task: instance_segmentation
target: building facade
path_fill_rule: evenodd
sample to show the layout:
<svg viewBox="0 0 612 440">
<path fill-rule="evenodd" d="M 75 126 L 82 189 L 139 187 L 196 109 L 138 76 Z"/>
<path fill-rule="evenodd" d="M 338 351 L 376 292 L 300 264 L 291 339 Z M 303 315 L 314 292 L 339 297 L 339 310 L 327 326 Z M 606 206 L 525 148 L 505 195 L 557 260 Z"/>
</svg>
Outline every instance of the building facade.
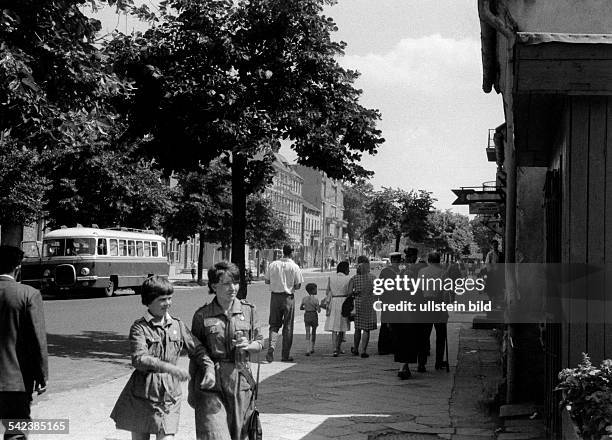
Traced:
<svg viewBox="0 0 612 440">
<path fill-rule="evenodd" d="M 300 165 L 296 165 L 295 169 L 303 179 L 303 198 L 310 204 L 321 209 L 321 240 L 322 246 L 320 264 L 329 266 L 332 261 L 338 262 L 348 258 L 348 241 L 344 229 L 347 224 L 343 217 L 344 213 L 343 196 L 344 192 L 342 182 L 331 179 L 320 171 Z"/>
</svg>

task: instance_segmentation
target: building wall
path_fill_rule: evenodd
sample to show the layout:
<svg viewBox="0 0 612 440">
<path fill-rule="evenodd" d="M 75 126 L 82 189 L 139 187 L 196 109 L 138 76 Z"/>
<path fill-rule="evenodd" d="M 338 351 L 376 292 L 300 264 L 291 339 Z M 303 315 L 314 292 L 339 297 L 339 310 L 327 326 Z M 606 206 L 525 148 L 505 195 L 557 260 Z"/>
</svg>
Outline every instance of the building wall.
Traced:
<svg viewBox="0 0 612 440">
<path fill-rule="evenodd" d="M 512 16 L 517 23 L 520 31 L 529 32 L 564 33 L 583 33 L 598 34 L 609 33 L 612 26 L 612 9 L 608 0 L 583 0 L 579 1 L 573 0 L 504 0 Z"/>
</svg>

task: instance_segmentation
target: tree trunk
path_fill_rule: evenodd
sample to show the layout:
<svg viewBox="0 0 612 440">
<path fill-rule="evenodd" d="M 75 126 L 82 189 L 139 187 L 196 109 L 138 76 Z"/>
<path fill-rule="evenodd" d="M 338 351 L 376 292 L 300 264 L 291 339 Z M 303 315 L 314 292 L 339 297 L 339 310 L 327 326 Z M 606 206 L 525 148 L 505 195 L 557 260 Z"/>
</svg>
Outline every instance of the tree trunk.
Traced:
<svg viewBox="0 0 612 440">
<path fill-rule="evenodd" d="M 234 153 L 232 156 L 232 214 L 232 262 L 238 266 L 240 273 L 240 286 L 238 294 L 238 298 L 243 299 L 247 297 L 247 287 L 245 275 L 245 252 L 244 252 L 246 241 L 246 193 L 244 185 L 245 176 L 244 171 L 247 165 L 247 159 L 242 153 Z"/>
<path fill-rule="evenodd" d="M 395 238 L 395 252 L 399 252 L 400 245 L 401 239 L 401 234 L 398 234 Z"/>
<path fill-rule="evenodd" d="M 202 238 L 204 234 L 202 230 L 199 235 L 200 238 L 199 241 L 198 266 L 197 279 L 198 284 L 203 284 L 204 259 L 204 255 L 205 243 Z"/>
<path fill-rule="evenodd" d="M 0 232 L 0 244 L 13 246 L 21 248 L 21 243 L 23 239 L 23 225 L 11 224 L 2 224 Z"/>
</svg>

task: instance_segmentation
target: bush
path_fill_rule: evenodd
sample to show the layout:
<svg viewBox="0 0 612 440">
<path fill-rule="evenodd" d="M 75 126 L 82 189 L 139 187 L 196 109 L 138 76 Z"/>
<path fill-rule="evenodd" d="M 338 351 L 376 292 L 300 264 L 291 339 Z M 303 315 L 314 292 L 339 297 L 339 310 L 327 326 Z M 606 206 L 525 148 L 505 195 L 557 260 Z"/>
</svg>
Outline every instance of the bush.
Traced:
<svg viewBox="0 0 612 440">
<path fill-rule="evenodd" d="M 612 429 L 612 359 L 604 360 L 598 369 L 592 364 L 587 354 L 583 353 L 583 361 L 575 368 L 562 370 L 559 374 L 560 383 L 555 390 L 562 391 L 563 395 L 561 405 L 566 405 L 571 418 L 576 424 L 582 437 L 586 439 L 599 439 L 603 436 L 611 439 Z"/>
</svg>

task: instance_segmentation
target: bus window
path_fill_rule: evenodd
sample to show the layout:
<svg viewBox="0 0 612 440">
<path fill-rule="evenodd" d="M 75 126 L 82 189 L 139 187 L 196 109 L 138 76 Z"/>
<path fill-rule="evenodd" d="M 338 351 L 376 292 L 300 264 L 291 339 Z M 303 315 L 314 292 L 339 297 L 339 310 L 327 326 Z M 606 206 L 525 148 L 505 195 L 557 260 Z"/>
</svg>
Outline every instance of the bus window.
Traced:
<svg viewBox="0 0 612 440">
<path fill-rule="evenodd" d="M 141 241 L 137 241 L 136 244 L 136 256 L 142 257 L 144 254 L 143 242 Z"/>
<path fill-rule="evenodd" d="M 151 255 L 151 243 L 147 241 L 145 241 L 144 244 L 144 256 L 146 257 L 150 257 Z"/>
<path fill-rule="evenodd" d="M 110 239 L 110 255 L 113 256 L 117 256 L 119 255 L 118 248 L 118 244 L 116 239 Z"/>
<path fill-rule="evenodd" d="M 159 256 L 166 257 L 167 253 L 166 252 L 166 243 L 163 243 L 162 241 L 161 246 L 161 255 Z"/>
<path fill-rule="evenodd" d="M 136 255 L 135 250 L 135 244 L 134 240 L 128 240 L 128 256 L 134 256 Z"/>
<path fill-rule="evenodd" d="M 151 245 L 151 252 L 153 257 L 158 257 L 159 253 L 158 248 L 158 243 L 156 242 L 152 242 Z"/>
<path fill-rule="evenodd" d="M 66 241 L 66 250 L 65 255 L 69 256 L 76 255 L 93 255 L 95 248 L 95 238 L 67 238 Z"/>
<path fill-rule="evenodd" d="M 63 256 L 65 249 L 65 239 L 50 239 L 48 240 L 44 240 L 43 245 L 43 256 L 48 257 Z"/>
<path fill-rule="evenodd" d="M 107 242 L 105 238 L 100 238 L 98 239 L 97 250 L 97 254 L 100 255 L 107 255 Z"/>
<path fill-rule="evenodd" d="M 119 240 L 119 255 L 122 256 L 127 256 L 127 249 L 126 240 Z"/>
</svg>

